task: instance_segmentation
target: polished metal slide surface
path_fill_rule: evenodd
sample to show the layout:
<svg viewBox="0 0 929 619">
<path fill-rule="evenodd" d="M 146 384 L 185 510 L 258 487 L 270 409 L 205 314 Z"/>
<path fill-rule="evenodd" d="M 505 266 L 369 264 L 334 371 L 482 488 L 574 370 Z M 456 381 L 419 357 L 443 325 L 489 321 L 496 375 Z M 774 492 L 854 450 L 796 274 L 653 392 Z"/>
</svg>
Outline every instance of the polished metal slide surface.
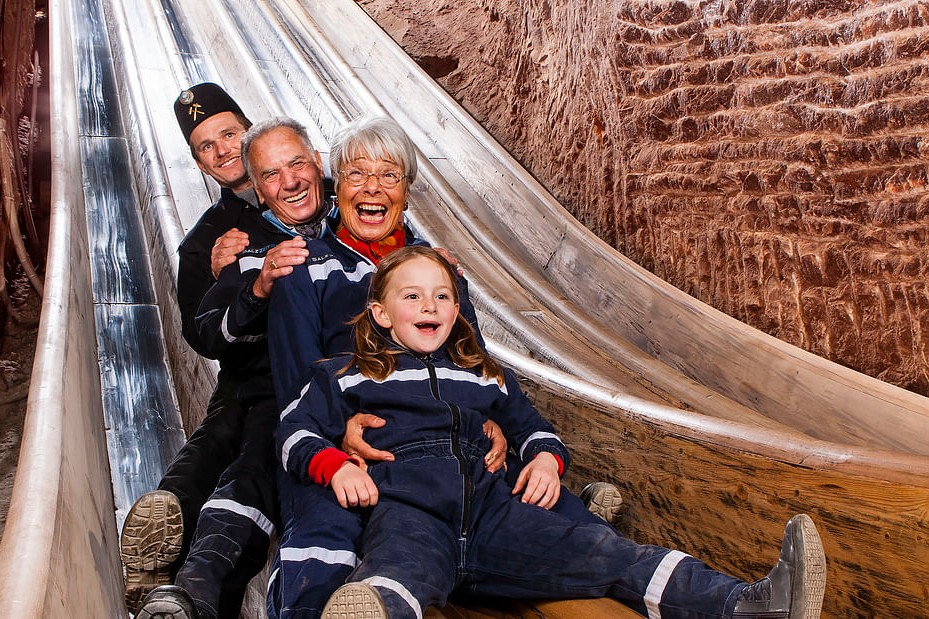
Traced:
<svg viewBox="0 0 929 619">
<path fill-rule="evenodd" d="M 703 516 L 710 509 L 722 527 L 739 521 L 750 544 L 775 536 L 787 510 L 807 510 L 818 516 L 834 559 L 830 579 L 855 573 L 892 592 L 886 616 L 904 616 L 916 594 L 901 585 L 907 571 L 860 550 L 873 547 L 926 560 L 927 550 L 914 542 L 927 528 L 916 508 L 879 510 L 884 496 L 907 497 L 908 505 L 927 505 L 929 481 L 927 401 L 780 343 L 697 302 L 630 263 L 581 227 L 350 0 L 52 0 L 53 221 L 41 327 L 20 466 L 0 558 L 0 617 L 116 617 L 124 614 L 117 534 L 124 512 L 139 493 L 153 488 L 187 430 L 194 428 L 215 380 L 216 364 L 194 354 L 181 339 L 175 298 L 178 242 L 217 194 L 217 187 L 196 170 L 173 116 L 172 100 L 188 84 L 210 79 L 226 86 L 253 120 L 284 113 L 305 122 L 324 156 L 334 130 L 365 112 L 391 115 L 407 128 L 418 147 L 422 172 L 412 191 L 410 218 L 420 234 L 456 253 L 467 271 L 493 353 L 517 369 L 542 410 L 553 418 L 573 450 L 581 476 L 611 479 L 632 493 L 630 530 L 656 543 L 671 539 L 736 570 L 748 570 L 754 549 L 727 547 Z M 731 474 L 752 488 L 715 487 Z M 851 513 L 856 499 L 867 510 L 867 527 Z M 260 591 L 248 614 L 261 614 Z"/>
<path fill-rule="evenodd" d="M 96 324 L 103 415 L 108 433 L 111 473 L 116 503 L 121 514 L 136 496 L 152 487 L 151 476 L 165 467 L 185 440 L 168 366 L 146 241 L 136 195 L 129 144 L 126 135 L 115 68 L 101 2 L 88 2 L 72 13 L 75 29 L 74 47 L 79 91 L 90 96 L 80 97 L 78 117 L 86 219 L 95 319 L 87 324 Z"/>
</svg>

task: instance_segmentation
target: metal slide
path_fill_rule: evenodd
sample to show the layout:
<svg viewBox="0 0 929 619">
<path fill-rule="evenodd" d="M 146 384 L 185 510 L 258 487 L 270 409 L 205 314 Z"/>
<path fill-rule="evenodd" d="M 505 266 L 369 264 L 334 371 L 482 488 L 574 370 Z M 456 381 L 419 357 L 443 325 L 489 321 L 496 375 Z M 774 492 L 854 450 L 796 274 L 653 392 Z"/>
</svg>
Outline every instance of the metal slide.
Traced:
<svg viewBox="0 0 929 619">
<path fill-rule="evenodd" d="M 253 120 L 284 113 L 306 123 L 323 154 L 336 127 L 363 113 L 388 114 L 408 129 L 420 152 L 421 177 L 412 189 L 410 217 L 417 232 L 461 258 L 493 353 L 520 373 L 540 409 L 556 423 L 578 461 L 569 485 L 592 478 L 611 479 L 629 495 L 628 532 L 644 541 L 673 544 L 750 579 L 770 560 L 784 520 L 796 510 L 812 513 L 820 526 L 830 558 L 828 610 L 838 616 L 854 615 L 871 590 L 883 592 L 884 599 L 866 601 L 878 616 L 908 616 L 926 600 L 912 568 L 929 562 L 925 513 L 929 502 L 929 408 L 927 399 L 860 375 L 770 338 L 688 297 L 634 265 L 582 228 L 350 0 L 52 0 L 53 214 L 46 292 L 19 472 L 0 554 L 0 617 L 112 617 L 125 615 L 117 531 L 132 500 L 153 486 L 201 412 L 215 380 L 215 364 L 193 354 L 181 339 L 175 298 L 178 243 L 218 192 L 197 170 L 173 118 L 172 100 L 184 86 L 209 79 L 225 85 Z"/>
</svg>

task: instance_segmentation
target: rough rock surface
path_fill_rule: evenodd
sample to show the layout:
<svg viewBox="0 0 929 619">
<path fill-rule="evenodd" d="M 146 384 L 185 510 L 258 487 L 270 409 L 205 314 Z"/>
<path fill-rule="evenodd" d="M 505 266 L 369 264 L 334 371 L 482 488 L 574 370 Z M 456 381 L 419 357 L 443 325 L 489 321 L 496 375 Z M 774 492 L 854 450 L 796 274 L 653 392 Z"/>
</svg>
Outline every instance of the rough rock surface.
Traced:
<svg viewBox="0 0 929 619">
<path fill-rule="evenodd" d="M 0 538 L 2 538 L 16 474 L 26 409 L 26 399 L 35 352 L 38 320 L 41 307 L 41 300 L 32 288 L 28 280 L 20 271 L 10 285 L 12 300 L 24 323 L 19 323 L 9 320 L 5 327 L 0 345 Z"/>
<path fill-rule="evenodd" d="M 21 268 L 14 268 L 10 229 L 5 216 L 0 224 L 0 301 L 0 538 L 4 529 L 16 472 L 24 422 L 27 395 L 36 343 L 37 326 L 41 301 Z M 24 137 L 30 124 L 28 104 L 36 71 L 34 66 L 36 15 L 37 4 L 32 0 L 9 0 L 0 4 L 0 117 L 10 148 L 16 148 L 24 164 L 31 145 Z M 9 188 L 6 183 L 0 183 L 0 197 L 7 201 Z M 5 159 L 0 165 L 14 168 L 14 162 Z M 47 175 L 32 180 L 37 188 Z M 21 200 L 18 194 L 13 202 L 20 206 Z M 42 210 L 48 215 L 47 199 Z M 43 258 L 47 247 L 43 245 L 40 252 Z M 48 15 L 44 8 L 47 2 L 42 1 L 43 15 Z M 36 155 L 35 162 L 48 160 Z"/>
<path fill-rule="evenodd" d="M 929 191 L 926 184 L 929 147 L 929 4 L 922 2 L 726 0 L 703 1 L 539 0 L 476 0 L 464 3 L 429 0 L 359 0 L 359 4 L 541 181 L 583 223 L 629 257 L 682 290 L 751 325 L 798 346 L 884 380 L 929 395 L 929 249 Z"/>
</svg>

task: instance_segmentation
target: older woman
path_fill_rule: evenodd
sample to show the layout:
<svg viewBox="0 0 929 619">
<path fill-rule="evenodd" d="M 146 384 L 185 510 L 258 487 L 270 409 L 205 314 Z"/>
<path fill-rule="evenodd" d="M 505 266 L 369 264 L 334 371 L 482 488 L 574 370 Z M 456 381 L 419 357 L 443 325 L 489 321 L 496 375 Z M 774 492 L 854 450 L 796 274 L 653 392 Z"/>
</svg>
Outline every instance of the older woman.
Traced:
<svg viewBox="0 0 929 619">
<path fill-rule="evenodd" d="M 307 244 L 309 254 L 305 266 L 296 266 L 292 273 L 278 280 L 273 288 L 268 318 L 270 356 L 279 406 L 285 415 L 310 380 L 316 360 L 353 349 L 352 334 L 348 321 L 366 308 L 368 283 L 381 257 L 402 246 L 426 242 L 415 238 L 402 221 L 410 186 L 417 174 L 416 152 L 407 134 L 394 122 L 385 118 L 370 118 L 352 122 L 335 136 L 329 155 L 335 187 L 338 212 L 326 220 L 321 236 Z M 301 485 L 279 468 L 278 479 L 284 528 L 268 595 L 269 617 L 318 617 L 329 595 L 343 582 L 356 565 L 356 544 L 363 522 L 357 510 L 350 511 L 339 505 L 332 492 L 318 485 Z M 595 520 L 578 499 L 565 491 L 556 510 L 576 519 Z M 491 447 L 485 460 L 488 470 L 495 472 L 503 465 L 505 444 L 502 440 Z M 476 327 L 476 319 L 464 279 L 459 280 L 461 312 Z M 369 460 L 393 460 L 392 454 L 371 450 L 361 455 Z M 333 459 L 360 459 L 357 454 L 331 453 Z M 285 460 L 289 444 L 279 444 L 279 457 Z M 487 429 L 488 435 L 501 436 L 499 429 Z M 516 481 L 515 488 L 522 492 L 525 482 Z"/>
<path fill-rule="evenodd" d="M 403 218 L 410 185 L 416 177 L 417 167 L 414 147 L 405 133 L 395 122 L 385 118 L 372 118 L 353 122 L 334 137 L 330 153 L 330 165 L 336 193 L 337 213 L 326 221 L 321 238 L 309 242 L 306 268 L 297 268 L 294 273 L 280 280 L 272 296 L 269 320 L 269 334 L 276 392 L 282 407 L 298 396 L 313 363 L 324 356 L 352 350 L 351 332 L 345 322 L 364 309 L 368 282 L 380 259 L 394 249 L 411 244 L 425 244 L 404 227 Z M 473 307 L 468 303 L 467 316 L 476 324 Z"/>
</svg>

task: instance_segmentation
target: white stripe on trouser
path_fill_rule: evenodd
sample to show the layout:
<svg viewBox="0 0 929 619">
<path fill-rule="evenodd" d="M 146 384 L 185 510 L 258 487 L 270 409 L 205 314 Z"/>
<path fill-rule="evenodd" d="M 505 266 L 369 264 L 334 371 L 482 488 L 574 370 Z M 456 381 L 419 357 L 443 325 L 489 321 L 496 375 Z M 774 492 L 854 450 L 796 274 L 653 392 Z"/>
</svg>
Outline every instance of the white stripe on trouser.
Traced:
<svg viewBox="0 0 929 619">
<path fill-rule="evenodd" d="M 307 560 L 313 560 L 332 565 L 344 565 L 354 568 L 357 564 L 357 556 L 353 551 L 343 550 L 333 550 L 320 547 L 307 547 L 303 548 L 291 547 L 282 547 L 280 550 L 281 561 L 296 562 L 301 562 Z"/>
<path fill-rule="evenodd" d="M 280 568 L 273 570 L 269 577 L 267 586 L 266 591 L 266 597 L 270 595 L 271 589 L 278 577 L 280 572 Z"/>
<path fill-rule="evenodd" d="M 400 583 L 394 580 L 388 578 L 377 576 L 373 576 L 362 581 L 374 587 L 379 587 L 389 589 L 401 597 L 411 608 L 414 612 L 417 619 L 423 619 L 423 612 L 421 606 L 414 596 Z"/>
<path fill-rule="evenodd" d="M 681 560 L 689 555 L 676 550 L 670 550 L 663 558 L 656 569 L 649 583 L 645 593 L 644 600 L 647 610 L 649 619 L 661 619 L 661 614 L 659 606 L 662 596 L 669 581 L 672 573 Z"/>
<path fill-rule="evenodd" d="M 234 501 L 226 499 L 214 499 L 208 501 L 204 505 L 201 511 L 209 509 L 223 510 L 238 514 L 252 521 L 270 537 L 274 532 L 274 526 L 269 519 L 256 508 L 246 506 Z"/>
</svg>

